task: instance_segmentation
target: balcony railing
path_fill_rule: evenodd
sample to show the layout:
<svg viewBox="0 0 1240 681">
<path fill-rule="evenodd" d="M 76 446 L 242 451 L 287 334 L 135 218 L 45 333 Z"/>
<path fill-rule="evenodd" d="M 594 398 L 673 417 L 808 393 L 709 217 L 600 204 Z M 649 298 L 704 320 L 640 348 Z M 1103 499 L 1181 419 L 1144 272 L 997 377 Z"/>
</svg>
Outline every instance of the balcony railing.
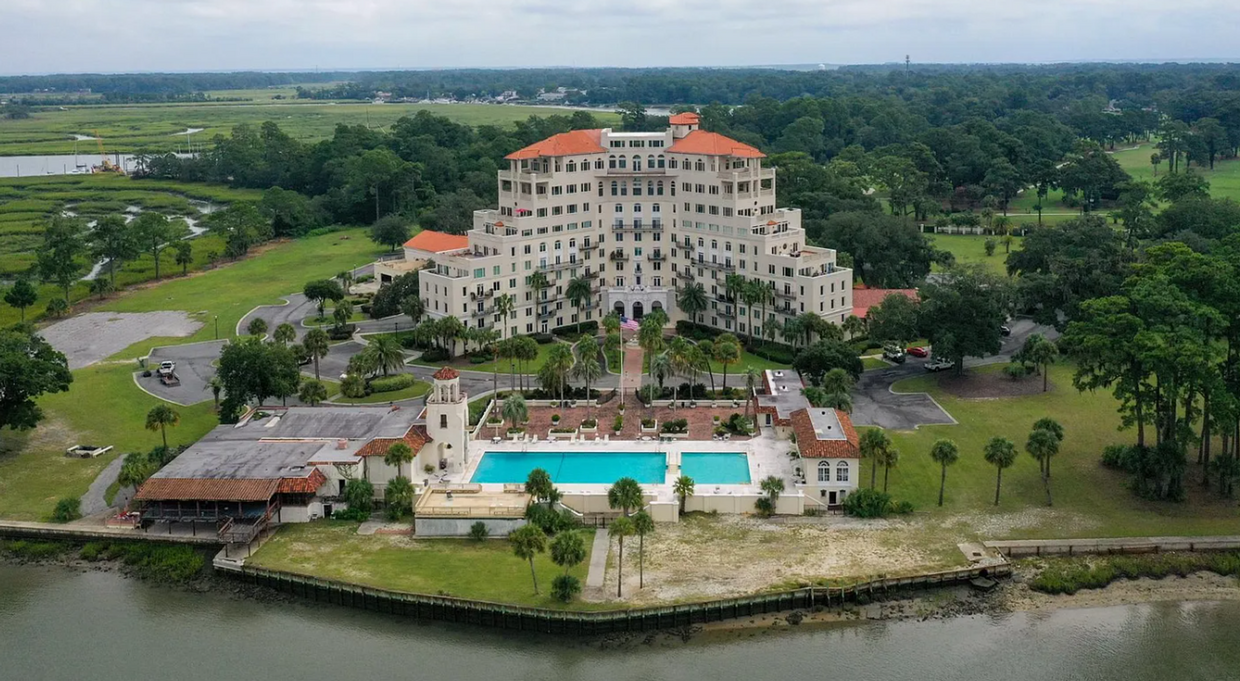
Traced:
<svg viewBox="0 0 1240 681">
<path fill-rule="evenodd" d="M 477 309 L 471 311 L 471 317 L 484 317 L 495 313 L 495 306 L 490 306 L 482 309 L 481 310 Z"/>
<path fill-rule="evenodd" d="M 537 317 L 540 321 L 543 320 L 548 319 L 556 315 L 558 311 L 549 309 L 550 310 L 541 311 L 537 312 Z"/>
<path fill-rule="evenodd" d="M 625 261 L 629 260 L 629 256 L 625 252 L 621 250 L 615 250 L 610 253 L 609 259 L 613 261 Z"/>
<path fill-rule="evenodd" d="M 660 231 L 665 227 L 661 222 L 650 224 L 644 222 L 639 225 L 632 223 L 613 223 L 610 227 L 613 232 L 647 232 Z"/>
<path fill-rule="evenodd" d="M 491 298 L 495 295 L 495 291 L 492 289 L 488 289 L 483 291 L 475 291 L 470 293 L 470 300 L 473 301 L 483 300 Z"/>
<path fill-rule="evenodd" d="M 693 263 L 697 266 L 726 271 L 735 271 L 735 264 L 730 262 L 714 262 L 702 260 L 698 260 Z"/>
<path fill-rule="evenodd" d="M 780 299 L 791 300 L 796 300 L 796 294 L 792 292 L 776 289 L 773 292 L 775 297 Z"/>
<path fill-rule="evenodd" d="M 548 271 L 556 271 L 579 266 L 584 262 L 571 257 L 568 261 L 540 264 L 539 268 Z"/>
<path fill-rule="evenodd" d="M 647 260 L 654 261 L 663 261 L 667 258 L 661 251 L 655 251 L 646 255 Z"/>
<path fill-rule="evenodd" d="M 689 268 L 687 268 L 676 274 L 680 277 L 691 282 L 695 281 L 696 277 Z"/>
</svg>

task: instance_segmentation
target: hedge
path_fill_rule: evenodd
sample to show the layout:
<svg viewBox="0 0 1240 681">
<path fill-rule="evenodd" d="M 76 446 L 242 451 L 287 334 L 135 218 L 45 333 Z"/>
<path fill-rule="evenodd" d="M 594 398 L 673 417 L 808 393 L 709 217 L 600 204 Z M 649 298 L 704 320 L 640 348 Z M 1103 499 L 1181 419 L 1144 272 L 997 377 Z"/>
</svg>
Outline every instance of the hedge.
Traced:
<svg viewBox="0 0 1240 681">
<path fill-rule="evenodd" d="M 392 392 L 408 388 L 414 385 L 416 378 L 411 374 L 400 374 L 393 376 L 373 379 L 370 384 L 371 391 L 375 393 Z"/>
</svg>

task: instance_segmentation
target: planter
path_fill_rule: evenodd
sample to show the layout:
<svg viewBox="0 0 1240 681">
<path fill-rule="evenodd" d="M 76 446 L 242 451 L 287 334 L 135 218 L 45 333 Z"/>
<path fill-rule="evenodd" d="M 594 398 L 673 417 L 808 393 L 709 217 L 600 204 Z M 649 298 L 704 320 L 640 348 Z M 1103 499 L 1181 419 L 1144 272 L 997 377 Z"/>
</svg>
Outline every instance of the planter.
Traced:
<svg viewBox="0 0 1240 681">
<path fill-rule="evenodd" d="M 643 433 L 657 433 L 659 425 L 657 419 L 648 427 L 642 423 L 640 430 Z"/>
<path fill-rule="evenodd" d="M 557 432 L 556 429 L 550 429 L 547 436 L 549 440 L 564 439 L 570 439 L 576 436 L 577 430 L 575 429 L 567 430 L 563 432 Z"/>
<path fill-rule="evenodd" d="M 584 433 L 598 433 L 598 427 L 597 423 L 593 426 L 586 427 L 588 426 L 583 425 L 579 427 L 579 432 Z"/>
</svg>

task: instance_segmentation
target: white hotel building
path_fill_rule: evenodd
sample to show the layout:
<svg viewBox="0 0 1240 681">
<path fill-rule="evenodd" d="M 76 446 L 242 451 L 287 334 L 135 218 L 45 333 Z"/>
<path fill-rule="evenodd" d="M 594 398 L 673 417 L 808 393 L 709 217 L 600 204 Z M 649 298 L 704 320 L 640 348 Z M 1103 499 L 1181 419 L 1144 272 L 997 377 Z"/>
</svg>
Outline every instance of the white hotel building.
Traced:
<svg viewBox="0 0 1240 681">
<path fill-rule="evenodd" d="M 774 169 L 762 168 L 763 153 L 748 145 L 699 128 L 696 113 L 672 115 L 669 129 L 662 132 L 617 132 L 607 129 L 561 133 L 506 156 L 509 169 L 498 171 L 498 208 L 476 211 L 467 240 L 436 239 L 447 246 L 429 252 L 406 247 L 406 259 L 433 262 L 420 276 L 421 294 L 429 317 L 458 316 L 467 326 L 507 328 L 508 335 L 544 332 L 581 321 L 598 320 L 613 310 L 633 319 L 661 307 L 673 322 L 687 318 L 675 305 L 679 288 L 702 283 L 710 303 L 696 322 L 732 332 L 762 335 L 762 310 L 726 300 L 724 278 L 732 272 L 772 287 L 775 301 L 767 306 L 768 320 L 783 321 L 809 311 L 837 324 L 852 311 L 851 271 L 837 267 L 834 250 L 807 246 L 799 209 L 777 207 Z M 568 282 L 586 276 L 593 286 L 593 299 L 578 309 L 565 295 Z M 516 312 L 506 321 L 495 313 L 495 297 L 506 292 L 516 300 Z M 550 285 L 540 293 L 529 282 L 535 272 L 543 272 Z"/>
</svg>

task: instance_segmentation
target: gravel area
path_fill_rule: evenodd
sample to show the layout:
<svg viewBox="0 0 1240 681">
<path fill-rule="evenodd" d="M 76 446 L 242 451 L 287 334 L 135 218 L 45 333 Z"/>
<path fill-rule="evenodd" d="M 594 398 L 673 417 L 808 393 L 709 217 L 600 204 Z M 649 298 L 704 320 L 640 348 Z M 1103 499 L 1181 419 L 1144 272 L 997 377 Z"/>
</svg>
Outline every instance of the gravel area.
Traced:
<svg viewBox="0 0 1240 681">
<path fill-rule="evenodd" d="M 202 326 L 202 322 L 194 319 L 182 311 L 162 311 L 143 313 L 118 313 L 100 312 L 84 314 L 56 323 L 39 332 L 54 348 L 65 354 L 70 369 L 83 368 L 102 360 L 142 340 L 153 337 L 184 337 L 192 335 Z"/>
</svg>

